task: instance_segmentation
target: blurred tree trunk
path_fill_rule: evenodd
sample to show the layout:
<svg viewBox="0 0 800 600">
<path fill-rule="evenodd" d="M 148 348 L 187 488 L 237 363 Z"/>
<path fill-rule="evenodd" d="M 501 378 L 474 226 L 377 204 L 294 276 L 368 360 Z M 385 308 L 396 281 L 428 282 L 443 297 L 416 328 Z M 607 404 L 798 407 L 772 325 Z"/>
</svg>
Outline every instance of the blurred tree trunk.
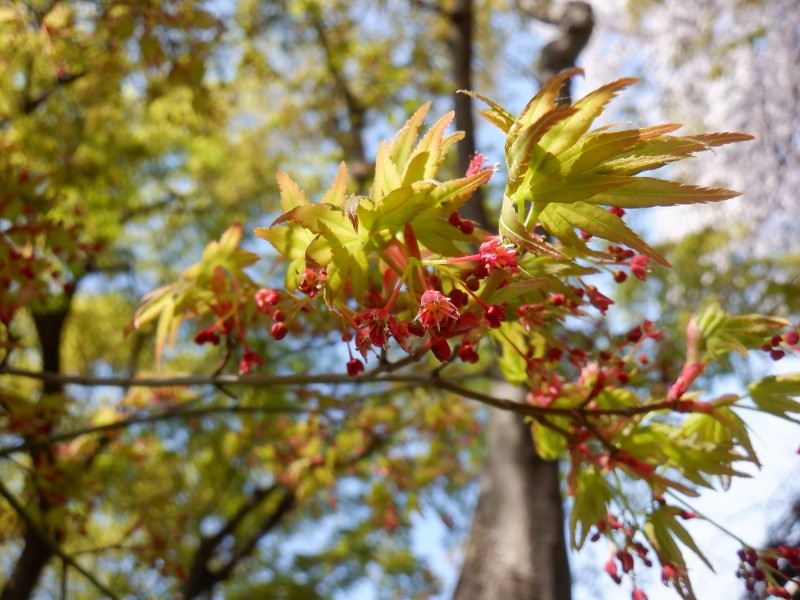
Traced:
<svg viewBox="0 0 800 600">
<path fill-rule="evenodd" d="M 28 527 L 24 534 L 22 550 L 0 594 L 0 600 L 25 600 L 31 597 L 44 569 L 54 555 L 51 545 L 41 537 L 41 532 Z M 53 307 L 37 309 L 33 308 L 31 312 L 39 339 L 42 359 L 42 371 L 56 373 L 61 373 L 60 352 L 63 328 L 70 310 L 71 294 L 66 294 L 63 302 Z M 35 472 L 45 472 L 56 460 L 49 446 L 31 450 L 31 462 Z M 38 483 L 38 478 L 34 478 L 35 499 L 39 521 L 43 523 L 52 507 L 48 496 Z M 62 384 L 45 382 L 42 391 L 43 395 L 62 393 Z M 50 528 L 49 533 L 57 542 L 62 535 L 58 529 Z"/>
<path fill-rule="evenodd" d="M 541 460 L 535 453 L 529 428 L 517 415 L 494 410 L 490 414 L 487 443 L 488 457 L 481 475 L 480 495 L 454 600 L 494 600 L 498 598 L 513 598 L 517 600 L 571 600 L 571 579 L 567 555 L 558 462 Z M 593 25 L 591 6 L 583 2 L 570 2 L 544 14 L 530 15 L 557 25 L 562 35 L 545 47 L 539 62 L 540 80 L 544 82 L 559 72 L 574 65 L 578 55 L 588 41 Z M 453 55 L 457 87 L 471 90 L 471 72 L 473 7 L 471 0 L 459 0 L 453 23 Z M 475 148 L 470 98 L 457 95 L 456 112 L 457 127 L 466 131 L 465 143 L 460 145 L 459 167 L 467 163 Z M 500 397 L 524 397 L 524 391 L 503 383 L 494 383 L 493 394 Z M 485 215 L 479 207 L 463 214 L 489 228 Z M 566 83 L 562 101 L 568 103 L 570 88 Z M 469 120 L 460 114 L 465 111 L 470 115 Z"/>
</svg>

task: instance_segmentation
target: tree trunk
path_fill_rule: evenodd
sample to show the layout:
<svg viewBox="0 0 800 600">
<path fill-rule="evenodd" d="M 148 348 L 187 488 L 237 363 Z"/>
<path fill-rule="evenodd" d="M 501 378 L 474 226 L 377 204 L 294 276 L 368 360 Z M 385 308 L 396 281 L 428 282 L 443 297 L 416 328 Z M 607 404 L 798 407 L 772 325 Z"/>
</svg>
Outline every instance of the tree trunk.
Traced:
<svg viewBox="0 0 800 600">
<path fill-rule="evenodd" d="M 541 459 L 535 453 L 529 429 L 516 414 L 493 410 L 490 415 L 488 434 L 488 458 L 481 475 L 480 495 L 454 600 L 494 600 L 498 598 L 513 598 L 517 600 L 571 600 L 571 579 L 567 555 L 558 463 Z M 541 81 L 545 81 L 563 70 L 574 66 L 578 55 L 588 41 L 593 25 L 591 6 L 584 2 L 570 2 L 554 9 L 559 11 L 550 21 L 559 26 L 562 36 L 545 47 L 539 65 Z M 464 69 L 471 59 L 473 14 L 471 0 L 459 0 L 453 23 L 453 49 L 458 88 L 471 89 L 471 69 Z M 456 124 L 467 133 L 461 148 L 459 165 L 465 164 L 475 149 L 471 104 L 457 96 Z M 499 397 L 521 396 L 524 392 L 505 383 L 495 382 L 492 393 Z M 480 208 L 472 216 L 485 227 L 489 226 Z M 566 81 L 562 101 L 569 103 L 570 89 Z M 462 111 L 468 111 L 470 119 L 458 115 Z M 471 201 L 481 202 L 479 196 Z"/>
<path fill-rule="evenodd" d="M 488 458 L 481 476 L 480 496 L 460 578 L 454 596 L 454 600 L 485 600 L 512 597 L 516 600 L 569 600 L 571 596 L 571 582 L 565 542 L 562 502 L 557 462 L 541 460 L 534 451 L 530 430 L 515 413 L 492 410 L 488 433 Z M 504 383 L 494 383 L 493 394 L 505 397 L 520 395 L 520 390 Z"/>
<path fill-rule="evenodd" d="M 36 532 L 29 529 L 24 535 L 24 546 L 11 574 L 5 584 L 0 595 L 0 600 L 26 600 L 31 597 L 44 569 L 54 554 L 50 547 Z M 63 327 L 69 312 L 71 296 L 67 296 L 64 303 L 50 310 L 32 310 L 32 314 L 39 338 L 44 372 L 59 373 L 61 369 L 60 352 Z M 55 460 L 49 448 L 45 447 L 33 450 L 31 454 L 33 465 L 44 466 L 50 465 Z M 44 494 L 37 492 L 38 512 L 42 520 L 52 507 Z M 60 393 L 63 387 L 60 383 L 45 382 L 42 390 L 44 394 Z"/>
</svg>

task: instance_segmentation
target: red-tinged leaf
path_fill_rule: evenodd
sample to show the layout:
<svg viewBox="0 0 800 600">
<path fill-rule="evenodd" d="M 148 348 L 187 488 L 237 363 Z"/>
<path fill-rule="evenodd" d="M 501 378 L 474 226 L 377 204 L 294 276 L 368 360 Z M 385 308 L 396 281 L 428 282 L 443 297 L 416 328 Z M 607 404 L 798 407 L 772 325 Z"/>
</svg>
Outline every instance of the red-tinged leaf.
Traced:
<svg viewBox="0 0 800 600">
<path fill-rule="evenodd" d="M 794 399 L 800 396 L 800 373 L 766 377 L 753 383 L 748 386 L 749 393 L 757 408 L 761 411 L 796 423 L 800 423 L 797 418 L 790 416 L 790 413 L 800 414 L 800 402 Z"/>
<path fill-rule="evenodd" d="M 607 161 L 615 159 L 624 154 L 630 149 L 641 143 L 679 128 L 679 124 L 665 124 L 652 127 L 600 133 L 595 131 L 580 140 L 570 148 L 565 150 L 558 156 L 549 155 L 542 163 L 537 170 L 537 175 L 548 175 L 556 173 L 563 177 L 582 173 L 590 171 L 595 172 L 595 168 Z M 533 180 L 535 183 L 536 175 Z"/>
<path fill-rule="evenodd" d="M 372 188 L 372 198 L 377 201 L 385 195 L 395 189 L 401 186 L 401 177 L 397 166 L 392 160 L 389 151 L 388 144 L 384 139 L 379 146 L 376 157 L 375 176 Z"/>
<path fill-rule="evenodd" d="M 414 183 L 425 179 L 425 169 L 430 156 L 428 152 L 423 152 L 414 155 L 406 164 L 405 169 L 402 174 L 401 186 L 409 186 Z"/>
<path fill-rule="evenodd" d="M 177 329 L 175 322 L 175 300 L 171 295 L 165 297 L 156 329 L 156 353 L 155 357 L 157 366 L 161 365 L 164 347 L 168 339 L 172 337 Z M 179 316 L 177 325 L 181 324 Z"/>
<path fill-rule="evenodd" d="M 666 521 L 667 526 L 679 541 L 693 552 L 699 558 L 700 558 L 709 569 L 714 572 L 713 566 L 703 553 L 702 553 L 689 533 L 677 519 L 673 518 Z"/>
<path fill-rule="evenodd" d="M 424 179 L 432 179 L 437 176 L 443 156 L 442 145 L 445 131 L 454 118 L 455 114 L 451 111 L 444 116 L 435 123 L 422 138 L 412 153 L 411 159 L 418 153 L 427 152 L 429 156 L 425 166 Z"/>
<path fill-rule="evenodd" d="M 434 253 L 444 256 L 462 256 L 466 253 L 457 243 L 475 242 L 471 236 L 466 235 L 443 219 L 434 218 L 416 219 L 411 222 L 417 238 L 418 243 Z"/>
<path fill-rule="evenodd" d="M 564 71 L 546 83 L 522 110 L 509 129 L 505 149 L 506 155 L 510 146 L 523 129 L 537 120 L 557 103 L 561 90 L 563 82 L 571 77 L 584 74 L 583 70 L 579 68 L 573 68 Z"/>
<path fill-rule="evenodd" d="M 568 204 L 549 204 L 545 210 L 552 219 L 554 213 L 558 215 L 571 225 L 594 236 L 599 237 L 617 244 L 625 245 L 652 259 L 659 264 L 668 267 L 670 266 L 667 260 L 625 225 L 621 219 L 608 211 L 594 205 L 583 202 Z"/>
<path fill-rule="evenodd" d="M 428 188 L 429 207 L 416 218 L 431 218 L 435 216 L 447 216 L 461 209 L 472 196 L 478 188 L 488 182 L 495 172 L 487 168 L 467 178 L 447 181 L 439 185 L 433 186 Z"/>
<path fill-rule="evenodd" d="M 521 130 L 517 136 L 507 149 L 506 158 L 508 170 L 508 181 L 506 189 L 506 195 L 512 196 L 517 190 L 528 172 L 529 166 L 540 163 L 547 152 L 539 144 L 545 134 L 554 126 L 577 111 L 571 107 L 555 107 L 543 115 L 533 123 Z"/>
<path fill-rule="evenodd" d="M 567 213 L 566 214 L 559 210 L 563 205 L 557 204 L 549 204 L 539 215 L 539 222 L 543 229 L 560 241 L 563 245 L 576 251 L 583 255 L 600 257 L 602 254 L 593 250 L 576 233 Z"/>
<path fill-rule="evenodd" d="M 528 231 L 520 220 L 513 206 L 513 202 L 507 197 L 504 200 L 499 221 L 499 228 L 501 235 L 505 235 L 513 242 L 528 252 L 539 255 L 543 255 L 558 259 L 567 259 L 567 256 L 562 253 L 539 236 L 532 231 Z"/>
<path fill-rule="evenodd" d="M 685 568 L 685 561 L 680 549 L 665 523 L 668 520 L 674 520 L 674 515 L 662 511 L 662 509 L 658 509 L 651 515 L 647 519 L 644 529 L 645 535 L 656 552 L 662 564 L 668 563 Z"/>
<path fill-rule="evenodd" d="M 219 249 L 223 254 L 230 254 L 238 247 L 242 237 L 243 231 L 241 224 L 237 223 L 229 227 L 222 235 L 218 243 Z M 209 247 L 213 246 L 214 242 L 212 242 Z"/>
<path fill-rule="evenodd" d="M 296 223 L 315 233 L 330 233 L 348 238 L 356 235 L 353 227 L 342 208 L 332 205 L 319 203 L 298 206 L 277 218 L 270 227 L 289 222 Z"/>
<path fill-rule="evenodd" d="M 361 198 L 358 196 L 350 196 L 344 203 L 344 211 L 355 232 L 358 232 L 359 228 L 358 210 L 361 203 Z"/>
<path fill-rule="evenodd" d="M 442 157 L 446 156 L 452 146 L 463 139 L 464 139 L 465 135 L 464 131 L 456 131 L 444 137 L 442 140 L 440 148 Z"/>
<path fill-rule="evenodd" d="M 280 190 L 282 211 L 287 212 L 298 206 L 309 204 L 309 202 L 300 188 L 291 178 L 286 172 L 279 171 L 276 176 Z"/>
<path fill-rule="evenodd" d="M 291 260 L 302 257 L 305 253 L 306 249 L 316 235 L 313 232 L 300 225 L 293 223 L 286 223 L 284 227 L 269 228 L 263 227 L 255 229 L 254 233 L 258 237 L 267 241 L 284 257 Z"/>
<path fill-rule="evenodd" d="M 607 161 L 593 169 L 593 173 L 615 176 L 634 176 L 645 171 L 657 169 L 662 167 L 668 164 L 685 158 L 685 156 L 677 155 L 655 155 L 651 156 L 633 156 Z"/>
<path fill-rule="evenodd" d="M 581 549 L 592 527 L 608 516 L 609 506 L 613 496 L 611 489 L 601 473 L 595 467 L 587 467 L 576 474 L 574 498 L 574 503 L 570 515 L 570 532 L 571 546 L 575 549 Z"/>
<path fill-rule="evenodd" d="M 431 106 L 431 102 L 428 102 L 418 109 L 393 138 L 389 144 L 390 156 L 394 164 L 405 167 L 418 137 L 418 132 Z"/>
<path fill-rule="evenodd" d="M 382 198 L 372 209 L 367 220 L 367 216 L 364 217 L 364 226 L 371 232 L 383 230 L 387 230 L 393 235 L 402 230 L 404 224 L 414 218 L 424 207 L 428 206 L 429 201 L 425 194 L 414 193 L 413 187 L 405 186 L 394 190 Z"/>
<path fill-rule="evenodd" d="M 741 192 L 718 188 L 707 188 L 688 185 L 677 182 L 645 177 L 631 178 L 631 183 L 613 191 L 599 193 L 586 200 L 593 203 L 614 206 L 622 208 L 639 208 L 659 206 L 668 206 L 721 201 L 739 196 Z"/>
<path fill-rule="evenodd" d="M 491 109 L 485 109 L 478 111 L 484 118 L 505 133 L 508 133 L 515 120 L 513 114 L 508 111 L 489 99 L 481 95 L 471 91 L 464 90 L 460 90 L 456 93 L 464 94 L 477 99 L 488 105 Z"/>
<path fill-rule="evenodd" d="M 171 292 L 176 289 L 177 284 L 173 283 L 159 288 L 150 292 L 143 297 L 141 306 L 137 310 L 134 315 L 131 325 L 133 329 L 139 329 L 143 326 L 159 317 L 162 313 L 167 303 L 172 302 L 172 296 Z"/>
<path fill-rule="evenodd" d="M 534 278 L 510 284 L 498 289 L 488 297 L 482 299 L 488 304 L 502 304 L 513 300 L 545 285 L 551 281 L 546 278 Z"/>
<path fill-rule="evenodd" d="M 406 222 L 404 229 L 404 240 L 410 256 L 418 260 L 422 259 L 416 236 L 410 223 Z"/>
<path fill-rule="evenodd" d="M 348 174 L 346 164 L 342 162 L 339 167 L 333 183 L 320 201 L 320 203 L 325 203 L 340 207 L 344 207 L 346 200 L 346 190 Z"/>
<path fill-rule="evenodd" d="M 717 133 L 708 133 L 689 136 L 688 139 L 696 140 L 708 146 L 714 147 L 732 143 L 755 140 L 754 136 L 748 134 L 737 132 L 721 132 Z"/>
<path fill-rule="evenodd" d="M 582 201 L 590 201 L 594 203 L 602 203 L 594 199 L 599 195 L 604 195 L 612 190 L 623 189 L 635 179 L 627 177 L 619 177 L 589 173 L 562 178 L 550 177 L 544 178 L 529 188 L 530 195 L 534 200 L 549 203 L 566 203 Z"/>
<path fill-rule="evenodd" d="M 660 533 L 668 535 L 671 534 L 700 558 L 713 573 L 714 571 L 713 566 L 699 549 L 689 533 L 677 519 L 682 511 L 677 507 L 668 505 L 657 509 L 650 518 L 658 527 L 663 527 Z"/>
<path fill-rule="evenodd" d="M 591 92 L 571 106 L 576 111 L 550 130 L 542 140 L 542 146 L 549 154 L 558 155 L 570 148 L 588 131 L 594 121 L 603 111 L 606 105 L 621 91 L 639 80 L 631 78 L 624 78 L 603 86 Z M 539 165 L 531 163 L 532 169 Z"/>
</svg>

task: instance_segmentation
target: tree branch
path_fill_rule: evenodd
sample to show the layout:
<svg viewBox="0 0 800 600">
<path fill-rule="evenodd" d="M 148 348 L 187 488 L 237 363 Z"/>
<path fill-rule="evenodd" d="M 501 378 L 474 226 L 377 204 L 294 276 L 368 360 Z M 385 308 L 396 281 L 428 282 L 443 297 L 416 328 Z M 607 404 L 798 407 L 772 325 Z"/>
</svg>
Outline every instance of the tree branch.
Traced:
<svg viewBox="0 0 800 600">
<path fill-rule="evenodd" d="M 88 427 L 38 438 L 29 438 L 24 442 L 17 445 L 0 448 L 0 458 L 21 452 L 68 441 L 87 435 L 101 434 L 130 427 L 134 425 L 153 423 L 172 419 L 201 417 L 222 414 L 288 413 L 292 412 L 301 413 L 309 412 L 310 408 L 286 405 L 264 406 L 253 407 L 233 405 L 234 406 L 214 406 L 182 411 L 180 407 L 155 414 L 137 415 L 112 423 Z"/>
<path fill-rule="evenodd" d="M 116 600 L 120 598 L 98 580 L 96 577 L 86 570 L 70 556 L 53 540 L 27 511 L 23 505 L 5 485 L 0 479 L 0 496 L 3 496 L 13 509 L 25 523 L 27 528 L 31 532 L 53 553 L 60 557 L 64 563 L 75 569 L 79 573 L 85 577 L 88 581 L 107 597 Z"/>
<path fill-rule="evenodd" d="M 105 377 L 82 375 L 70 375 L 44 371 L 40 372 L 10 367 L 0 368 L 0 375 L 15 376 L 38 380 L 46 383 L 62 385 L 76 385 L 88 387 L 108 386 L 125 388 L 136 387 L 146 387 L 151 388 L 202 385 L 212 385 L 285 386 L 309 384 L 356 384 L 390 382 L 415 382 L 424 383 L 427 379 L 426 375 L 402 374 L 393 373 L 396 363 L 387 363 L 357 377 L 333 374 L 285 375 L 262 375 L 256 374 L 234 375 L 186 375 L 150 377 L 109 376 Z"/>
</svg>

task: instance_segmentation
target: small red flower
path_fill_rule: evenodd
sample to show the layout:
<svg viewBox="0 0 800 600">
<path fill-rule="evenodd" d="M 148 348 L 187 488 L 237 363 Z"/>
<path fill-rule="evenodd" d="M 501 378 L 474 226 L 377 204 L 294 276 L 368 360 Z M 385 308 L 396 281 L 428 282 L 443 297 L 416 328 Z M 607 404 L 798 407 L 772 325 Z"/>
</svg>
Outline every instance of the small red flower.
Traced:
<svg viewBox="0 0 800 600">
<path fill-rule="evenodd" d="M 453 305 L 460 309 L 466 305 L 469 301 L 469 297 L 467 293 L 459 289 L 454 289 L 450 292 L 449 299 Z"/>
<path fill-rule="evenodd" d="M 631 269 L 631 273 L 638 279 L 645 281 L 648 273 L 647 266 L 649 262 L 649 258 L 643 255 L 637 255 L 632 258 L 629 264 Z"/>
<path fill-rule="evenodd" d="M 475 349 L 474 344 L 464 343 L 459 348 L 457 354 L 460 359 L 465 362 L 472 363 L 477 363 L 479 360 L 479 356 Z"/>
<path fill-rule="evenodd" d="M 194 340 L 196 344 L 201 345 L 206 343 L 210 343 L 215 346 L 220 343 L 220 338 L 219 334 L 215 330 L 217 326 L 213 326 L 207 329 L 200 332 L 195 336 Z"/>
<path fill-rule="evenodd" d="M 299 286 L 301 292 L 313 298 L 323 286 L 327 275 L 326 270 L 322 269 L 318 271 L 310 268 L 305 268 L 304 276 Z"/>
<path fill-rule="evenodd" d="M 679 578 L 679 574 L 677 569 L 671 564 L 667 563 L 662 566 L 662 572 L 661 577 L 662 581 L 665 585 L 671 582 L 676 582 Z"/>
<path fill-rule="evenodd" d="M 353 358 L 348 361 L 347 366 L 347 372 L 350 377 L 355 377 L 360 373 L 365 371 L 365 367 L 361 360 Z"/>
<path fill-rule="evenodd" d="M 479 246 L 479 253 L 482 263 L 486 265 L 487 270 L 507 270 L 513 272 L 518 271 L 518 265 L 516 261 L 517 255 L 517 248 L 513 244 L 507 243 L 503 243 L 503 238 L 498 236 L 493 236 Z"/>
<path fill-rule="evenodd" d="M 775 361 L 777 361 L 781 359 L 785 356 L 785 352 L 782 350 L 776 349 L 774 349 L 770 351 L 770 358 Z"/>
<path fill-rule="evenodd" d="M 635 587 L 632 592 L 632 600 L 648 600 L 648 599 L 645 593 L 641 588 Z"/>
<path fill-rule="evenodd" d="M 486 160 L 484 156 L 479 153 L 475 153 L 472 157 L 469 165 L 464 177 L 468 178 L 478 173 L 487 169 L 491 169 L 491 167 L 484 166 Z"/>
<path fill-rule="evenodd" d="M 244 354 L 241 359 L 240 364 L 240 371 L 243 373 L 247 373 L 255 367 L 263 365 L 263 360 L 261 356 L 257 353 L 253 351 L 248 350 Z"/>
<path fill-rule="evenodd" d="M 586 292 L 590 303 L 601 312 L 604 316 L 610 305 L 614 303 L 611 299 L 599 292 L 596 287 L 591 285 L 586 288 Z"/>
<path fill-rule="evenodd" d="M 451 320 L 458 320 L 460 313 L 457 307 L 445 296 L 441 292 L 434 290 L 429 290 L 423 293 L 420 303 L 420 307 L 417 318 L 423 325 L 429 328 L 434 328 L 438 331 Z"/>
<path fill-rule="evenodd" d="M 409 323 L 406 321 L 396 321 L 395 317 L 390 317 L 388 324 L 389 330 L 391 334 L 405 351 L 410 351 L 410 347 L 407 340 L 411 333 L 409 329 Z"/>
<path fill-rule="evenodd" d="M 499 328 L 506 319 L 505 309 L 498 305 L 491 305 L 484 313 L 484 319 L 489 326 L 493 328 Z"/>
<path fill-rule="evenodd" d="M 609 558 L 604 567 L 604 569 L 611 578 L 618 584 L 621 582 L 621 578 L 618 572 L 617 565 L 614 557 L 613 556 Z"/>
<path fill-rule="evenodd" d="M 390 325 L 393 320 L 386 309 L 367 309 L 361 313 L 358 318 L 358 323 L 359 327 L 366 330 L 370 340 L 373 345 L 385 348 L 388 346 L 388 341 L 390 333 Z"/>
<path fill-rule="evenodd" d="M 268 313 L 271 307 L 277 305 L 280 299 L 280 295 L 276 290 L 267 288 L 260 288 L 255 295 L 255 300 L 258 310 L 264 313 Z"/>
</svg>

